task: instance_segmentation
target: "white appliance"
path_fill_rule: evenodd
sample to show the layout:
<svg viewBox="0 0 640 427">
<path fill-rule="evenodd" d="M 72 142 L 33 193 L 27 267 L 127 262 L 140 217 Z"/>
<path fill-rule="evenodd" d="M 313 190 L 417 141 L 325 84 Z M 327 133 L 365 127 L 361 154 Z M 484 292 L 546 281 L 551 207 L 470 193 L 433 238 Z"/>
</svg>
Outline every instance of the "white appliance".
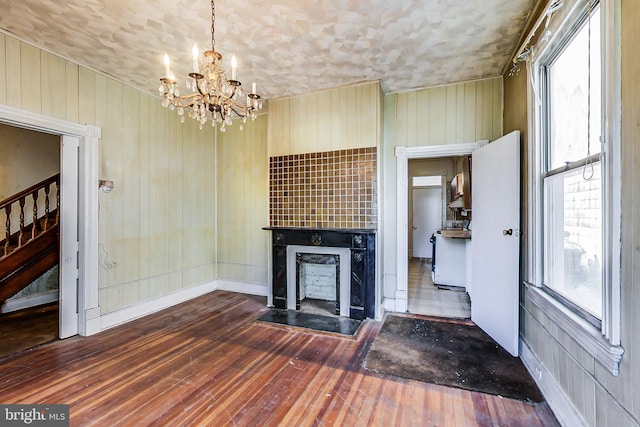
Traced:
<svg viewBox="0 0 640 427">
<path fill-rule="evenodd" d="M 460 287 L 464 289 L 466 286 L 466 263 L 467 239 L 443 237 L 441 234 L 435 234 L 434 250 L 435 260 L 433 267 L 433 280 L 434 284 L 444 286 Z"/>
</svg>

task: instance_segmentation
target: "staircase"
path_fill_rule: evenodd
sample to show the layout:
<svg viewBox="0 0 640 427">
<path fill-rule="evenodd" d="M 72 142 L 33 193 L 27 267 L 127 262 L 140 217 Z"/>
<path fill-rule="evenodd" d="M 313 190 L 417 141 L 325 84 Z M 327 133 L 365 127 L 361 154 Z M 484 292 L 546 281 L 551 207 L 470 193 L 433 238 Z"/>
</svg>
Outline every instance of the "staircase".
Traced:
<svg viewBox="0 0 640 427">
<path fill-rule="evenodd" d="M 59 189 L 60 175 L 57 174 L 34 185 L 0 202 L 0 217 L 5 223 L 5 238 L 0 243 L 0 306 L 7 299 L 13 296 L 58 263 L 59 259 Z M 55 207 L 50 210 L 50 201 L 55 193 Z M 25 210 L 29 213 L 25 220 Z"/>
</svg>

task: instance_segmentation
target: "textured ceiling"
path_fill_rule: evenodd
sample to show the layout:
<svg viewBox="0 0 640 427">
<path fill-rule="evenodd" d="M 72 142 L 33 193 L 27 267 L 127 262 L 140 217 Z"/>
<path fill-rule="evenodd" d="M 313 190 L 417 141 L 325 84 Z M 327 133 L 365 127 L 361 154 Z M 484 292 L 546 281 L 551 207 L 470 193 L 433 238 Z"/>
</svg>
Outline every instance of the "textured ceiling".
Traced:
<svg viewBox="0 0 640 427">
<path fill-rule="evenodd" d="M 222 52 L 227 70 L 232 52 L 239 58 L 238 77 L 246 86 L 255 81 L 261 94 L 267 98 L 306 93 L 368 80 L 381 80 L 386 92 L 396 92 L 498 75 L 508 61 L 534 0 L 278 0 L 261 1 L 240 0 L 217 0 L 216 4 L 215 49 Z M 0 28 L 17 37 L 150 93 L 157 94 L 158 80 L 164 73 L 162 57 L 166 50 L 172 59 L 172 69 L 181 82 L 191 67 L 191 45 L 196 41 L 201 48 L 210 48 L 211 5 L 205 0 L 0 0 Z"/>
</svg>

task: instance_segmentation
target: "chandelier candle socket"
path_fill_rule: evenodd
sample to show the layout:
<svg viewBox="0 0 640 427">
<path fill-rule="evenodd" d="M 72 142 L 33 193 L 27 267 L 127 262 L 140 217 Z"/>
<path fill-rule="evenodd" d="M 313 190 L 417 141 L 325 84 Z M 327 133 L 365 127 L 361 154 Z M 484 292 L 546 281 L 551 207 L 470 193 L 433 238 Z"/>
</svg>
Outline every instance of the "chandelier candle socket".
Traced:
<svg viewBox="0 0 640 427">
<path fill-rule="evenodd" d="M 176 110 L 181 117 L 181 123 L 185 122 L 185 114 L 191 118 L 198 121 L 201 129 L 209 119 L 214 127 L 221 122 L 220 131 L 225 132 L 225 126 L 232 126 L 232 118 L 241 118 L 243 125 L 250 116 L 254 121 L 256 117 L 256 111 L 262 109 L 262 101 L 256 90 L 256 84 L 252 83 L 252 92 L 246 95 L 246 102 L 242 99 L 244 95 L 241 82 L 237 80 L 237 59 L 234 53 L 231 59 L 232 72 L 231 79 L 227 79 L 222 63 L 222 55 L 215 50 L 214 28 L 215 24 L 215 6 L 212 0 L 211 49 L 204 52 L 201 60 L 197 43 L 192 47 L 193 69 L 186 81 L 187 89 L 192 93 L 181 95 L 175 78 L 171 72 L 170 66 L 171 62 L 167 52 L 164 56 L 165 76 L 160 79 L 159 93 L 162 97 L 162 105 L 172 110 Z M 240 130 L 244 129 L 241 123 Z"/>
</svg>

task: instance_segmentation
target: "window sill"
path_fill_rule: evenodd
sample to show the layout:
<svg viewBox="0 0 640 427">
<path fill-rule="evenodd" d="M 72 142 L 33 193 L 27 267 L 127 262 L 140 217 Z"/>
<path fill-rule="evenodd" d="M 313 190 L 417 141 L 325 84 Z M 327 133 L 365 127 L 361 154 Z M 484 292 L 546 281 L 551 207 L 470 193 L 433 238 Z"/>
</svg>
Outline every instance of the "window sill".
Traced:
<svg viewBox="0 0 640 427">
<path fill-rule="evenodd" d="M 611 345 L 607 339 L 603 336 L 600 330 L 565 307 L 541 288 L 525 282 L 527 288 L 530 301 L 539 308 L 565 332 L 570 336 L 602 365 L 610 371 L 612 375 L 619 376 L 619 367 L 624 349 L 620 346 Z"/>
</svg>

